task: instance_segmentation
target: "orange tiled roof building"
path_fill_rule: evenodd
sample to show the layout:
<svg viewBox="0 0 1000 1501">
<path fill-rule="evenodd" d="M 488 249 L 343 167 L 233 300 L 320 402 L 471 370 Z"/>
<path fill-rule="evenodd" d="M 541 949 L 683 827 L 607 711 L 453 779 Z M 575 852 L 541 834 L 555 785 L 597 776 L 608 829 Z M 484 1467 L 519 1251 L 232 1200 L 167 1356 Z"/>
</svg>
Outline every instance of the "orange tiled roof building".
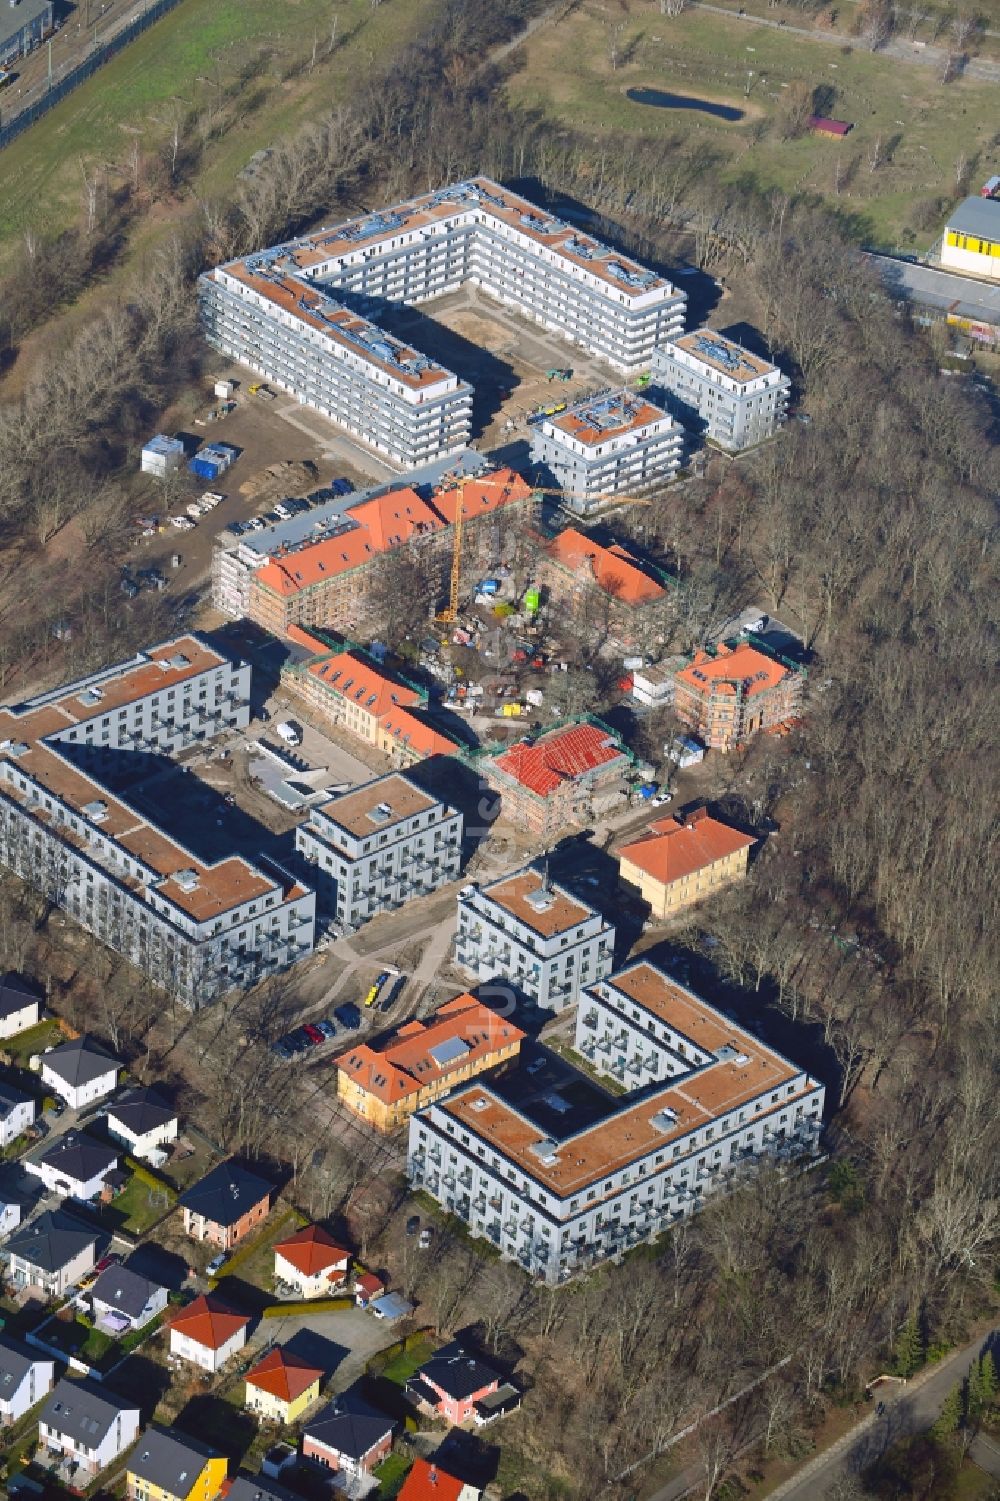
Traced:
<svg viewBox="0 0 1000 1501">
<path fill-rule="evenodd" d="M 690 728 L 707 747 L 725 752 L 745 743 L 762 730 L 774 730 L 796 715 L 802 698 L 804 672 L 763 653 L 745 641 L 731 647 L 720 645 L 714 653 L 697 652 L 691 662 L 675 674 L 675 712 L 683 724 Z"/>
<path fill-rule="evenodd" d="M 563 725 L 530 741 L 518 742 L 502 753 L 481 763 L 482 774 L 489 785 L 500 794 L 502 817 L 544 838 L 574 824 L 582 825 L 621 806 L 631 762 L 618 736 L 597 720 Z"/>
<path fill-rule="evenodd" d="M 623 846 L 619 851 L 621 883 L 638 889 L 655 919 L 664 919 L 684 910 L 711 893 L 744 878 L 754 838 L 711 816 L 704 807 L 686 815 L 672 816 L 653 822 L 639 838 Z"/>
<path fill-rule="evenodd" d="M 466 993 L 444 1003 L 428 1021 L 413 1020 L 400 1027 L 381 1049 L 361 1042 L 337 1058 L 339 1096 L 351 1110 L 385 1132 L 402 1125 L 415 1110 L 445 1095 L 461 1083 L 518 1055 L 524 1033 L 509 1020 L 501 1017 Z"/>
<path fill-rule="evenodd" d="M 666 597 L 666 589 L 623 544 L 615 543 L 606 547 L 575 528 L 567 528 L 545 546 L 538 580 L 548 588 L 555 602 L 567 608 L 576 621 L 597 620 L 606 627 L 609 638 L 625 648 L 635 645 L 644 609 L 663 602 Z"/>
</svg>

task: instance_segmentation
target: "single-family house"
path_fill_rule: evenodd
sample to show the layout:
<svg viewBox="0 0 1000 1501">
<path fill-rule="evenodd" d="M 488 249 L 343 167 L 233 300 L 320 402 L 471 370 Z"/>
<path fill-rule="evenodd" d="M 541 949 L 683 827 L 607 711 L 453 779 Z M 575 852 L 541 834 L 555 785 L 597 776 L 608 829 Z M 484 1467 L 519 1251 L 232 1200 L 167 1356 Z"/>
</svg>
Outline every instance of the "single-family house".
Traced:
<svg viewBox="0 0 1000 1501">
<path fill-rule="evenodd" d="M 8 1425 L 19 1420 L 52 1389 L 55 1378 L 55 1361 L 6 1337 L 0 1337 L 0 1426 Z"/>
<path fill-rule="evenodd" d="M 311 1225 L 275 1245 L 274 1275 L 276 1279 L 290 1287 L 303 1299 L 325 1296 L 346 1284 L 350 1265 L 350 1253 L 339 1246 L 333 1236 L 319 1226 Z"/>
<path fill-rule="evenodd" d="M 154 1088 L 140 1086 L 129 1090 L 107 1108 L 106 1119 L 108 1132 L 111 1137 L 125 1145 L 132 1156 L 145 1160 L 178 1138 L 178 1115 L 162 1094 Z"/>
<path fill-rule="evenodd" d="M 76 1131 L 68 1131 L 34 1160 L 25 1160 L 23 1165 L 26 1171 L 40 1178 L 48 1190 L 66 1196 L 88 1201 L 100 1194 L 108 1174 L 117 1167 L 119 1158 L 114 1148 Z"/>
<path fill-rule="evenodd" d="M 48 1050 L 42 1055 L 40 1076 L 43 1085 L 57 1094 L 75 1111 L 108 1095 L 116 1088 L 120 1064 L 98 1044 L 85 1035 Z"/>
<path fill-rule="evenodd" d="M 114 1333 L 124 1333 L 131 1329 L 140 1329 L 165 1310 L 168 1302 L 167 1289 L 128 1266 L 116 1263 L 106 1268 L 100 1275 L 91 1290 L 91 1296 L 94 1320 L 99 1327 Z"/>
<path fill-rule="evenodd" d="M 233 1159 L 220 1164 L 180 1197 L 185 1232 L 194 1239 L 209 1242 L 224 1250 L 231 1249 L 268 1215 L 273 1185 L 245 1168 Z"/>
<path fill-rule="evenodd" d="M 638 838 L 619 848 L 619 880 L 626 889 L 636 890 L 649 905 L 653 919 L 664 919 L 688 908 L 712 893 L 746 878 L 750 851 L 756 839 L 712 815 L 703 806 L 688 813 L 653 821 Z"/>
<path fill-rule="evenodd" d="M 74 1381 L 64 1377 L 57 1384 L 46 1401 L 39 1417 L 39 1442 L 53 1459 L 61 1455 L 68 1464 L 76 1466 L 73 1476 L 74 1488 L 81 1490 L 96 1476 L 129 1448 L 138 1436 L 140 1424 L 139 1407 L 90 1381 Z"/>
<path fill-rule="evenodd" d="M 18 973 L 10 971 L 0 977 L 0 1039 L 10 1038 L 37 1024 L 40 1020 L 45 999 L 34 984 Z"/>
<path fill-rule="evenodd" d="M 318 1397 L 323 1371 L 290 1350 L 279 1346 L 270 1350 L 246 1375 L 245 1407 L 259 1417 L 286 1426 L 296 1422 Z"/>
<path fill-rule="evenodd" d="M 304 1457 L 334 1471 L 342 1470 L 350 1474 L 367 1474 L 390 1453 L 395 1425 L 393 1420 L 371 1408 L 351 1392 L 341 1395 L 305 1424 L 302 1437 L 302 1452 Z"/>
<path fill-rule="evenodd" d="M 33 1099 L 15 1086 L 0 1080 L 0 1147 L 7 1148 L 23 1134 L 35 1119 L 36 1105 Z"/>
<path fill-rule="evenodd" d="M 84 1277 L 96 1265 L 98 1233 L 61 1209 L 43 1213 L 11 1236 L 5 1248 L 9 1278 L 17 1288 L 36 1287 L 51 1297 L 61 1296 Z"/>
<path fill-rule="evenodd" d="M 188 1361 L 212 1373 L 216 1372 L 245 1345 L 250 1318 L 234 1311 L 213 1294 L 198 1297 L 174 1316 L 170 1328 L 170 1353 Z"/>
<path fill-rule="evenodd" d="M 480 1501 L 480 1490 L 443 1469 L 436 1459 L 427 1460 L 417 1456 L 398 1494 L 397 1501 Z"/>
<path fill-rule="evenodd" d="M 128 1459 L 126 1474 L 127 1494 L 131 1501 L 214 1501 L 224 1486 L 227 1474 L 227 1460 L 223 1455 L 187 1435 L 158 1428 L 148 1428 Z"/>
<path fill-rule="evenodd" d="M 406 1385 L 406 1393 L 417 1406 L 458 1425 L 475 1418 L 477 1404 L 498 1391 L 502 1380 L 500 1374 L 480 1360 L 467 1354 L 458 1346 L 453 1344 L 444 1348 L 422 1365 Z"/>
</svg>

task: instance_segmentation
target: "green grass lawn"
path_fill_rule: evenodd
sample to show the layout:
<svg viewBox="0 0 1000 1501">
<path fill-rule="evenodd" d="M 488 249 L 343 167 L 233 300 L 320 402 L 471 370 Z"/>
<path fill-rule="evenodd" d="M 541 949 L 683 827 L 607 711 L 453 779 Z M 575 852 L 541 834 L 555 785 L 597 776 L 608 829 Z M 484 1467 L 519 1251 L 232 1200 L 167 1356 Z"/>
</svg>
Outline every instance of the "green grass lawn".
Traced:
<svg viewBox="0 0 1000 1501">
<path fill-rule="evenodd" d="M 412 1458 L 402 1453 L 389 1453 L 385 1460 L 374 1468 L 373 1472 L 379 1481 L 379 1494 L 383 1501 L 390 1501 L 397 1495 L 412 1464 Z"/>
<path fill-rule="evenodd" d="M 404 1350 L 394 1357 L 377 1374 L 397 1386 L 403 1387 L 423 1363 L 432 1356 L 436 1347 L 433 1341 L 428 1335 L 413 1342 L 410 1348 Z"/>
<path fill-rule="evenodd" d="M 167 141 L 174 118 L 215 103 L 246 63 L 266 50 L 270 55 L 259 76 L 242 89 L 238 122 L 204 149 L 189 200 L 232 189 L 234 177 L 253 153 L 337 101 L 387 52 L 418 28 L 434 0 L 414 0 L 371 7 L 369 0 L 344 0 L 332 9 L 328 0 L 286 0 L 277 7 L 269 0 L 184 0 L 0 154 L 0 263 L 9 260 L 26 228 L 57 230 L 80 220 L 84 169 L 122 165 L 136 134 L 144 151 L 157 150 Z M 321 60 L 292 82 L 282 81 L 290 63 L 311 54 L 315 36 Z M 161 212 L 140 240 L 145 246 L 171 229 Z M 330 58 L 322 57 L 336 15 L 337 43 Z"/>
<path fill-rule="evenodd" d="M 66 1040 L 55 1021 L 47 1020 L 19 1034 L 3 1040 L 2 1050 L 10 1054 L 15 1065 L 26 1068 L 31 1055 L 42 1053 L 46 1048 L 54 1046 Z"/>
<path fill-rule="evenodd" d="M 598 174 L 600 135 L 632 134 L 663 142 L 665 180 L 676 174 L 681 184 L 695 161 L 733 183 L 744 177 L 791 192 L 812 191 L 866 221 L 867 232 L 877 242 L 925 248 L 936 238 L 936 225 L 921 230 L 910 223 L 916 200 L 960 197 L 956 168 L 960 157 L 979 163 L 980 176 L 988 167 L 997 120 L 995 86 L 965 80 L 942 86 L 932 69 L 873 54 L 862 47 L 832 44 L 693 9 L 674 19 L 662 16 L 653 0 L 634 0 L 627 13 L 613 13 L 623 62 L 611 67 L 609 13 L 595 0 L 586 0 L 567 20 L 538 31 L 525 48 L 526 64 L 509 85 L 512 99 L 595 138 L 594 173 Z M 782 141 L 773 127 L 788 87 L 799 82 L 835 89 L 831 112 L 854 123 L 851 134 L 840 143 L 812 134 Z M 695 111 L 656 109 L 629 100 L 627 89 L 650 87 L 730 104 L 746 112 L 744 121 L 728 123 Z M 870 164 L 876 141 L 884 161 L 871 171 Z"/>
<path fill-rule="evenodd" d="M 271 1213 L 260 1232 L 247 1243 L 236 1248 L 217 1279 L 217 1284 L 221 1289 L 229 1276 L 270 1293 L 272 1289 L 274 1268 L 274 1244 L 296 1233 L 305 1223 L 304 1218 L 284 1205 Z"/>
<path fill-rule="evenodd" d="M 108 1206 L 110 1217 L 126 1231 L 134 1235 L 141 1235 L 152 1225 L 162 1218 L 175 1201 L 173 1197 L 166 1198 L 166 1191 L 156 1191 L 134 1174 L 124 1189 Z"/>
</svg>

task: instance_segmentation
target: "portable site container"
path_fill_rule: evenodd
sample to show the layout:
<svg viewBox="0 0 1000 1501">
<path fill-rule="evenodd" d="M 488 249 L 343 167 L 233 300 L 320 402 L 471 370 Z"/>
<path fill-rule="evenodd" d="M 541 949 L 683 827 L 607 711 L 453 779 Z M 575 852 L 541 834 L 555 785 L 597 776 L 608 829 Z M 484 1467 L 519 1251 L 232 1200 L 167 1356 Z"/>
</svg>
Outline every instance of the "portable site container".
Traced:
<svg viewBox="0 0 1000 1501">
<path fill-rule="evenodd" d="M 183 441 L 160 434 L 153 437 L 141 450 L 141 472 L 148 473 L 158 477 L 163 477 L 168 473 L 179 469 L 184 459 L 184 446 Z"/>
<path fill-rule="evenodd" d="M 230 446 L 223 444 L 209 444 L 204 446 L 189 463 L 189 470 L 198 477 L 209 480 L 214 480 L 228 469 L 238 456 L 238 451 Z"/>
</svg>

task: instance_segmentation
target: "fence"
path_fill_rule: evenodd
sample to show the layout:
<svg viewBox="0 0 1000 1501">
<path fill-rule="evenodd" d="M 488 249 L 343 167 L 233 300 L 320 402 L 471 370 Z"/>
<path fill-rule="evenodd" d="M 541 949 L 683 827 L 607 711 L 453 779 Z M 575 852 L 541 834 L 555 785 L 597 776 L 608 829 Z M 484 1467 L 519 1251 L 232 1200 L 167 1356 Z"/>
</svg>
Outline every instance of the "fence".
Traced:
<svg viewBox="0 0 1000 1501">
<path fill-rule="evenodd" d="M 8 145 L 78 86 L 92 76 L 107 62 L 156 21 L 178 4 L 180 0 L 152 0 L 149 5 L 125 24 L 111 37 L 99 43 L 91 42 L 88 55 L 56 80 L 48 81 L 41 85 L 41 95 L 21 108 L 17 115 L 4 124 L 0 124 L 0 150 Z"/>
</svg>

